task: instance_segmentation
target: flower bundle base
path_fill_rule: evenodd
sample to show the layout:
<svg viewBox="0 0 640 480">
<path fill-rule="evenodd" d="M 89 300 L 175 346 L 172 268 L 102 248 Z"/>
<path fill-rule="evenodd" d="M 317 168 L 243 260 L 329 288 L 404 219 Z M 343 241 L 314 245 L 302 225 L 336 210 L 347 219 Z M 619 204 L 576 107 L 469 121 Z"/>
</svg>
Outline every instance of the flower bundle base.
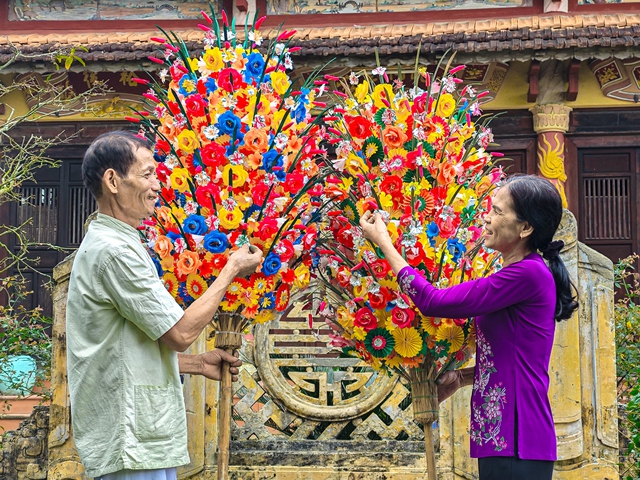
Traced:
<svg viewBox="0 0 640 480">
<path fill-rule="evenodd" d="M 228 480 L 229 460 L 229 451 L 231 431 L 231 415 L 233 399 L 232 376 L 227 362 L 222 363 L 222 376 L 220 384 L 220 393 L 218 413 L 218 451 L 217 480 Z M 232 354 L 242 346 L 242 331 L 248 322 L 242 315 L 229 313 L 218 313 L 216 323 L 217 330 L 214 339 L 215 348 L 223 349 Z"/>
<path fill-rule="evenodd" d="M 422 368 L 411 368 L 409 374 L 411 383 L 412 401 L 414 416 L 414 420 L 423 425 L 425 439 L 425 443 L 427 470 L 427 480 L 437 480 L 434 440 L 433 442 L 433 425 L 438 419 L 439 403 L 438 405 L 437 386 L 435 380 L 429 377 L 428 372 Z"/>
</svg>

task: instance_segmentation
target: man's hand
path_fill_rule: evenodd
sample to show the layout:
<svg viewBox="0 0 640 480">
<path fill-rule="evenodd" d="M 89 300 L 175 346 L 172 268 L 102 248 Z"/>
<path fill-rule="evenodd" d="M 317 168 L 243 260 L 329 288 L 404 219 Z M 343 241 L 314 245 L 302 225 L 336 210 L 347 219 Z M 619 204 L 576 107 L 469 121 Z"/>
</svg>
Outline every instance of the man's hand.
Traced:
<svg viewBox="0 0 640 480">
<path fill-rule="evenodd" d="M 230 256 L 224 268 L 229 268 L 234 277 L 243 277 L 254 273 L 261 262 L 263 254 L 261 250 L 254 246 L 244 245 L 233 253 Z"/>
<path fill-rule="evenodd" d="M 370 211 L 366 211 L 361 217 L 359 222 L 365 238 L 381 247 L 388 245 L 393 246 L 387 227 L 379 213 L 374 214 Z"/>
<path fill-rule="evenodd" d="M 216 350 L 206 352 L 197 356 L 201 361 L 201 374 L 207 378 L 214 380 L 221 380 L 222 376 L 222 368 L 223 362 L 227 362 L 230 366 L 229 369 L 233 376 L 232 381 L 237 381 L 238 379 L 239 368 L 242 364 L 241 360 L 235 356 L 221 349 L 214 349 Z"/>
</svg>

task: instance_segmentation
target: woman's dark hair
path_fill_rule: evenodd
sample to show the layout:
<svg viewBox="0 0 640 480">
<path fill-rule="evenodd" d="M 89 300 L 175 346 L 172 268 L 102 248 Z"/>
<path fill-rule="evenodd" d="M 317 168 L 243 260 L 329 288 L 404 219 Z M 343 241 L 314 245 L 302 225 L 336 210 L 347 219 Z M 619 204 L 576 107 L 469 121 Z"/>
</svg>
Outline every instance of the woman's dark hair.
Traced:
<svg viewBox="0 0 640 480">
<path fill-rule="evenodd" d="M 541 251 L 548 263 L 556 285 L 556 300 L 555 319 L 559 321 L 569 319 L 578 305 L 573 293 L 574 288 L 568 272 L 559 254 L 564 242 L 553 242 L 553 238 L 561 221 L 563 213 L 562 198 L 553 184 L 544 178 L 530 175 L 515 175 L 506 180 L 514 211 L 519 220 L 528 222 L 533 228 L 533 232 L 528 238 L 528 247 L 534 251 Z"/>
<path fill-rule="evenodd" d="M 140 148 L 150 149 L 149 143 L 146 139 L 131 132 L 123 131 L 113 131 L 98 136 L 88 148 L 84 156 L 82 166 L 82 176 L 84 185 L 90 190 L 96 199 L 100 198 L 102 194 L 102 178 L 106 170 L 112 168 L 122 177 L 126 177 L 130 168 L 135 162 L 136 151 Z"/>
</svg>

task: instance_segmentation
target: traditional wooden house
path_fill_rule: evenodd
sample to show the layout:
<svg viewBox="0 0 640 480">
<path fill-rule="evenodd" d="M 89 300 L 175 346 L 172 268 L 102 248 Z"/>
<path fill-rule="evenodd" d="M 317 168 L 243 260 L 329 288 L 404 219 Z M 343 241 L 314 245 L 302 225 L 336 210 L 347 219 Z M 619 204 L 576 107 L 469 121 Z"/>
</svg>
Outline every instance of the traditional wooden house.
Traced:
<svg viewBox="0 0 640 480">
<path fill-rule="evenodd" d="M 572 272 L 593 261 L 577 245 L 576 238 L 614 260 L 640 250 L 637 186 L 640 170 L 640 1 L 630 0 L 237 0 L 213 5 L 231 11 L 239 24 L 258 9 L 269 16 L 263 28 L 267 38 L 281 22 L 297 30 L 296 41 L 301 48 L 293 62 L 301 73 L 333 59 L 328 71 L 340 76 L 352 70 L 371 70 L 379 63 L 404 76 L 414 71 L 416 56 L 431 69 L 445 52 L 456 52 L 455 63 L 468 65 L 459 75 L 463 82 L 489 92 L 484 110 L 504 113 L 492 124 L 498 151 L 504 152 L 509 172 L 536 173 L 553 180 L 577 220 L 577 229 L 564 232 L 573 243 Z M 74 0 L 8 0 L 0 3 L 0 66 L 19 48 L 24 56 L 0 73 L 0 82 L 31 75 L 38 82 L 66 82 L 79 92 L 98 80 L 107 80 L 113 92 L 96 99 L 90 113 L 54 117 L 16 128 L 12 135 L 79 133 L 71 142 L 50 152 L 61 161 L 60 168 L 40 171 L 36 183 L 23 185 L 24 202 L 0 211 L 1 222 L 16 223 L 33 216 L 36 220 L 27 232 L 32 240 L 74 248 L 82 238 L 83 222 L 96 205 L 79 178 L 81 158 L 90 141 L 105 130 L 130 127 L 123 119 L 130 106 L 140 105 L 141 88 L 131 80 L 142 69 L 153 70 L 158 66 L 146 59 L 156 47 L 148 39 L 157 33 L 154 24 L 179 32 L 192 49 L 199 48 L 202 35 L 196 25 L 210 1 L 152 0 L 142 2 Z M 307 344 L 291 347 L 289 334 L 304 327 L 302 310 L 288 313 L 292 323 L 272 332 L 258 329 L 256 338 L 284 335 L 277 352 L 257 342 L 253 354 L 258 366 L 243 377 L 236 419 L 240 426 L 232 446 L 232 464 L 245 473 L 236 478 L 258 478 L 261 471 L 283 478 L 344 478 L 326 472 L 353 472 L 345 478 L 420 478 L 420 432 L 404 413 L 410 403 L 406 387 L 361 374 L 350 365 L 329 366 L 313 359 L 298 380 L 283 377 L 278 355 L 291 354 L 292 358 L 315 357 L 318 346 Z M 584 371 L 578 380 L 565 368 L 558 370 L 559 385 L 554 390 L 560 459 L 557 478 L 616 478 L 617 433 L 615 427 L 615 395 L 609 392 L 616 371 L 612 363 L 610 312 L 602 310 L 610 297 L 607 275 L 595 268 L 587 290 L 596 310 L 581 313 L 581 331 L 561 333 L 573 347 L 559 356 Z M 205 395 L 190 396 L 190 422 L 196 426 L 191 465 L 181 472 L 186 475 L 210 472 L 215 425 L 209 401 L 213 386 L 207 386 Z M 468 408 L 463 401 L 447 408 L 442 425 L 441 478 L 475 478 L 465 452 L 464 427 L 450 419 Z M 58 448 L 55 478 L 81 478 L 69 442 L 67 409 L 54 409 L 56 430 L 50 433 L 49 448 Z M 53 71 L 35 54 L 84 45 L 88 51 L 74 51 L 87 65 L 75 62 L 69 71 Z M 32 91 L 0 99 L 0 123 L 13 111 L 24 112 L 37 101 Z M 67 255 L 58 251 L 34 249 L 47 273 Z M 35 300 L 51 313 L 53 301 L 34 277 Z M 369 405 L 364 413 L 345 413 L 357 401 Z M 371 451 L 384 457 L 380 468 L 365 459 Z M 326 369 L 351 376 L 347 388 Z M 66 394 L 60 390 L 55 405 L 66 405 Z M 196 393 L 206 387 L 195 382 L 186 386 Z M 284 435 L 290 441 L 284 449 L 278 442 Z M 65 267 L 57 273 L 64 285 Z"/>
</svg>

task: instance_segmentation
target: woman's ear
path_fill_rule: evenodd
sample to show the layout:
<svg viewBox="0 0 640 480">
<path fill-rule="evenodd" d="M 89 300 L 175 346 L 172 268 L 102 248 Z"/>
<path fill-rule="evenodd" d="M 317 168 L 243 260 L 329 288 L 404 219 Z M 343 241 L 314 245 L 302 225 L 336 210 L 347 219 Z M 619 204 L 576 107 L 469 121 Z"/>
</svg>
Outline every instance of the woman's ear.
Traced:
<svg viewBox="0 0 640 480">
<path fill-rule="evenodd" d="M 104 171 L 102 179 L 103 187 L 113 194 L 117 193 L 118 190 L 119 178 L 116 171 L 111 168 Z"/>
<path fill-rule="evenodd" d="M 521 239 L 525 239 L 526 238 L 532 234 L 534 230 L 532 226 L 527 222 L 524 222 L 523 228 L 522 229 L 520 233 L 520 237 Z"/>
</svg>

